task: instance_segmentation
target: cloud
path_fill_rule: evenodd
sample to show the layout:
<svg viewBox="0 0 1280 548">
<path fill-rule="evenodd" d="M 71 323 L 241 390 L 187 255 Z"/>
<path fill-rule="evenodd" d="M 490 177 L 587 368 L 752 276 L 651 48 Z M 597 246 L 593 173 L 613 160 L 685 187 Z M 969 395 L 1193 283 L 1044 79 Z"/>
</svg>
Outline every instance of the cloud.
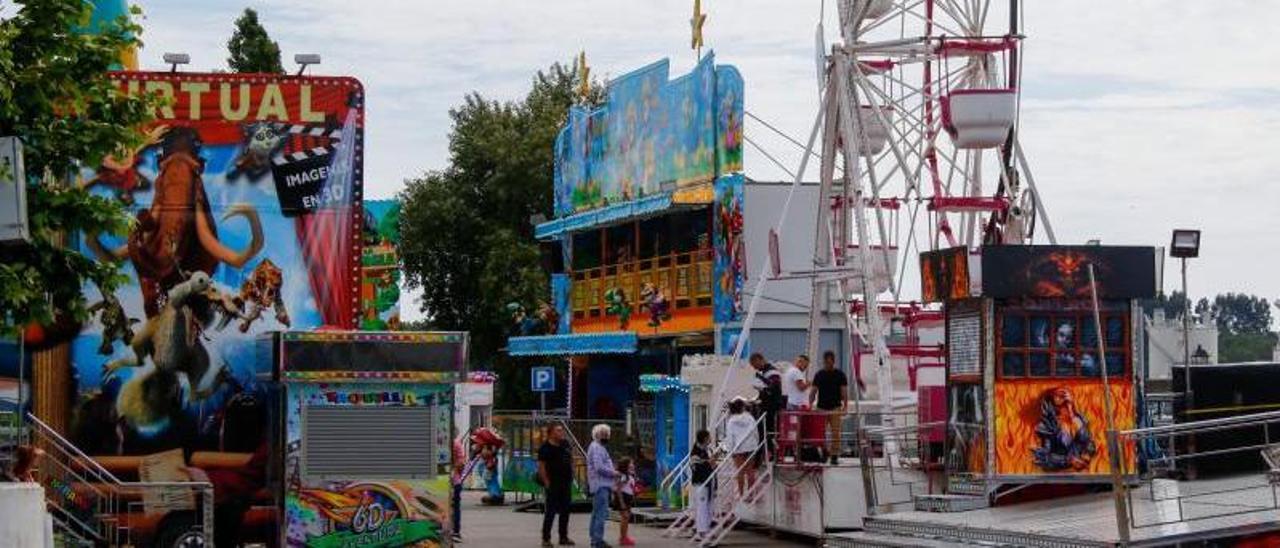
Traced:
<svg viewBox="0 0 1280 548">
<path fill-rule="evenodd" d="M 1280 295 L 1280 227 L 1273 210 L 1280 201 L 1280 155 L 1274 154 L 1280 120 L 1280 72 L 1272 69 L 1280 49 L 1269 37 L 1267 22 L 1280 19 L 1280 4 L 1245 0 L 1182 2 L 1085 0 L 1069 2 L 1022 2 L 1025 35 L 1021 137 L 1061 241 L 1078 242 L 1097 237 L 1108 243 L 1164 244 L 1175 225 L 1204 229 L 1204 256 L 1192 264 L 1192 293 L 1246 291 L 1272 297 Z M 517 99 L 527 90 L 533 72 L 585 50 L 594 73 L 606 79 L 670 56 L 674 75 L 694 65 L 694 54 L 688 48 L 691 2 L 684 0 L 413 1 L 271 1 L 252 3 L 289 61 L 295 52 L 319 52 L 325 58 L 317 73 L 355 75 L 368 89 L 366 187 L 369 197 L 392 197 L 405 179 L 446 165 L 449 109 L 474 89 L 493 99 Z M 739 0 L 703 3 L 709 14 L 705 38 L 721 63 L 736 64 L 746 79 L 746 108 L 800 141 L 807 137 L 817 103 L 813 42 L 820 1 Z M 143 65 L 157 68 L 163 51 L 187 51 L 196 70 L 224 66 L 225 44 L 242 4 L 220 0 L 193 5 L 175 0 L 144 0 L 147 49 L 142 54 Z M 748 134 L 787 166 L 797 166 L 801 151 L 755 122 L 747 121 Z M 780 181 L 788 176 L 752 148 L 744 159 L 749 177 Z M 826 44 L 837 42 L 833 0 L 826 3 Z M 406 319 L 418 317 L 416 304 L 405 304 Z M 994 23 L 1008 20 L 998 9 L 987 18 Z"/>
</svg>

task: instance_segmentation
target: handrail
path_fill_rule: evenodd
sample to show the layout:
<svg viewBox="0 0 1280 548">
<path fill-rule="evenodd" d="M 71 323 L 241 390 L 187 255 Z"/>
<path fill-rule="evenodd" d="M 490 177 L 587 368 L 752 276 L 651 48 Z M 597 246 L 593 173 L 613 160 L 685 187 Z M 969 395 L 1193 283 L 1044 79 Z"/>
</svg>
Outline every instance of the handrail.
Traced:
<svg viewBox="0 0 1280 548">
<path fill-rule="evenodd" d="M 676 479 L 683 477 L 689 468 L 691 454 L 686 454 L 682 459 L 663 479 L 660 483 L 660 488 L 668 489 L 674 486 Z M 717 422 L 707 431 L 712 432 L 718 432 L 725 424 L 729 415 L 724 409 L 717 409 Z M 728 406 L 725 403 L 722 408 Z M 761 440 L 762 444 L 767 440 Z M 762 414 L 761 419 L 766 415 Z M 691 473 L 689 476 L 691 482 Z M 659 491 L 660 493 L 665 491 Z"/>
<path fill-rule="evenodd" d="M 40 467 L 41 483 L 45 481 L 51 473 L 55 481 L 66 481 L 65 476 L 69 476 L 74 480 L 84 483 L 87 478 L 97 480 L 101 485 L 90 483 L 86 485 L 92 492 L 97 506 L 94 517 L 97 521 L 103 515 L 116 515 L 120 511 L 117 505 L 122 502 L 122 494 L 135 494 L 152 489 L 184 489 L 199 494 L 200 499 L 193 509 L 199 512 L 200 529 L 206 545 L 212 545 L 214 525 L 213 521 L 214 485 L 207 481 L 122 481 L 94 459 L 86 454 L 44 422 L 28 412 L 27 416 L 37 438 L 33 443 L 47 442 L 50 452 L 45 452 L 48 469 L 43 462 Z M 128 530 L 127 525 L 99 523 L 96 527 L 83 521 L 71 511 L 51 500 L 50 505 L 64 514 L 64 525 L 67 520 L 73 522 L 85 531 L 94 534 L 113 546 L 121 530 Z M 112 531 L 114 536 L 106 536 L 105 531 Z M 60 459 L 65 459 L 72 462 L 65 463 Z"/>
<path fill-rule="evenodd" d="M 122 483 L 116 476 L 104 468 L 95 460 L 82 452 L 73 444 L 61 436 L 53 429 L 34 415 L 28 412 L 27 417 L 33 424 L 37 425 L 42 434 L 46 434 L 56 441 L 60 448 L 67 449 L 90 466 L 94 472 L 108 479 L 117 484 Z"/>
<path fill-rule="evenodd" d="M 733 463 L 732 459 L 722 459 L 713 470 L 708 479 L 701 483 L 700 487 L 707 487 L 719 474 L 726 463 Z M 756 418 L 753 425 L 758 430 L 762 421 L 768 416 L 762 413 L 761 416 Z M 735 450 L 739 448 L 744 441 L 740 439 L 728 452 L 729 456 L 735 454 Z M 757 447 L 752 452 L 753 454 L 761 449 L 761 447 L 767 447 L 767 442 L 763 440 L 757 440 Z M 742 467 L 738 467 L 735 474 L 741 471 Z"/>
<path fill-rule="evenodd" d="M 1211 429 L 1260 421 L 1280 420 L 1280 410 L 1260 413 L 1187 422 L 1161 426 L 1153 426 L 1119 431 L 1118 435 L 1127 437 L 1156 435 L 1180 433 L 1197 432 L 1201 429 Z"/>
<path fill-rule="evenodd" d="M 901 434 L 907 434 L 922 429 L 944 427 L 947 425 L 947 421 L 931 421 L 933 422 L 911 424 L 894 426 L 868 426 L 863 429 L 870 436 L 878 436 L 883 437 Z"/>
<path fill-rule="evenodd" d="M 704 249 L 684 252 L 673 252 L 648 258 L 638 259 L 569 271 L 575 280 L 574 293 L 570 298 L 570 312 L 586 312 L 590 310 L 603 310 L 608 307 L 603 298 L 604 292 L 610 288 L 603 284 L 595 289 L 590 282 L 597 280 L 619 280 L 629 276 L 625 283 L 615 283 L 624 289 L 631 304 L 639 304 L 639 290 L 644 276 L 659 276 L 672 278 L 664 280 L 654 280 L 656 285 L 663 286 L 674 292 L 677 288 L 676 272 L 681 268 L 710 268 L 714 261 Z M 684 295 L 672 294 L 669 302 L 672 310 L 697 307 L 696 303 L 683 308 L 677 301 L 681 299 L 697 299 L 711 297 L 712 291 L 709 277 L 704 284 L 700 274 L 694 274 L 683 287 L 688 293 Z M 670 260 L 667 266 L 659 266 L 658 261 Z M 606 273 L 612 269 L 614 274 Z M 579 303 L 580 296 L 584 299 Z"/>
</svg>

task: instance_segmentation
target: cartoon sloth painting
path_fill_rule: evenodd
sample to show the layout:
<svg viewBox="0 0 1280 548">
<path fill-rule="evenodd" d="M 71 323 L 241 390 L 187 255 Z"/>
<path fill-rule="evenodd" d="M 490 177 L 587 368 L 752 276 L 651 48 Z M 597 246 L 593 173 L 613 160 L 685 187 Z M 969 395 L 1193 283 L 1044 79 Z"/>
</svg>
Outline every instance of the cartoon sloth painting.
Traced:
<svg viewBox="0 0 1280 548">
<path fill-rule="evenodd" d="M 1038 446 L 1031 450 L 1034 464 L 1043 470 L 1051 472 L 1082 472 L 1086 470 L 1097 453 L 1097 447 L 1089 431 L 1089 423 L 1086 417 L 1076 409 L 1073 393 L 1065 387 L 1056 387 L 1045 392 L 1040 401 L 1040 420 L 1035 429 L 1035 434 L 1039 442 Z"/>
</svg>

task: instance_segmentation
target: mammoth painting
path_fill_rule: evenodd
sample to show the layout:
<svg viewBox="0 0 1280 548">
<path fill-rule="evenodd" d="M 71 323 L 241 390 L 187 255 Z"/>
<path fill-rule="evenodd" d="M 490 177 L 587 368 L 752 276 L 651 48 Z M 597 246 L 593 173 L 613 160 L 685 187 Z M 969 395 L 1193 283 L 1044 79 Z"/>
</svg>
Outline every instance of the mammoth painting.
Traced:
<svg viewBox="0 0 1280 548">
<path fill-rule="evenodd" d="M 166 130 L 160 139 L 157 157 L 158 173 L 154 181 L 154 198 L 151 206 L 138 212 L 135 225 L 128 237 L 126 244 L 115 249 L 106 249 L 95 234 L 88 238 L 87 244 L 101 260 L 130 260 L 137 272 L 147 317 L 155 316 L 163 308 L 166 291 L 184 280 L 181 272 L 202 272 L 212 275 L 220 263 L 237 268 L 241 267 L 260 252 L 263 246 L 263 232 L 257 210 L 247 204 L 231 204 L 219 221 L 226 221 L 234 217 L 243 217 L 250 225 L 250 241 L 244 249 L 231 249 L 220 240 L 203 181 L 205 163 L 200 154 L 203 144 L 195 129 L 184 127 L 171 127 Z"/>
</svg>

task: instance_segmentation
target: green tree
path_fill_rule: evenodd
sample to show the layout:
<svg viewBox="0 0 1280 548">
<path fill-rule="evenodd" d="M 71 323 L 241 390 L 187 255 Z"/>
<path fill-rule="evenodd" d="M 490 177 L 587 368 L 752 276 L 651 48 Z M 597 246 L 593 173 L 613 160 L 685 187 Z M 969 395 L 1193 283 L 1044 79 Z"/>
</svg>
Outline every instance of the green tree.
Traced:
<svg viewBox="0 0 1280 548">
<path fill-rule="evenodd" d="M 1167 318 L 1176 318 L 1180 317 L 1184 314 L 1187 303 L 1186 296 L 1180 291 L 1174 291 L 1166 296 L 1164 293 L 1157 294 L 1155 298 L 1143 300 L 1141 304 L 1144 312 L 1148 317 L 1152 317 L 1155 310 L 1162 309 Z"/>
<path fill-rule="evenodd" d="M 1219 332 L 1219 362 L 1227 363 L 1255 361 L 1270 361 L 1277 339 L 1277 333 L 1242 333 L 1234 334 Z"/>
<path fill-rule="evenodd" d="M 1271 306 L 1267 299 L 1241 293 L 1230 293 L 1218 294 L 1210 304 L 1202 299 L 1205 305 L 1197 305 L 1198 309 L 1206 305 L 1209 312 L 1213 314 L 1220 331 L 1227 334 L 1269 334 L 1272 321 Z"/>
<path fill-rule="evenodd" d="M 227 45 L 229 52 L 228 65 L 233 72 L 242 73 L 284 73 L 279 46 L 275 41 L 271 40 L 266 30 L 259 21 L 257 11 L 247 7 L 242 14 L 235 22 L 235 29 Z"/>
<path fill-rule="evenodd" d="M 0 135 L 19 136 L 24 142 L 29 221 L 33 237 L 29 246 L 4 250 L 5 259 L 0 265 L 0 332 L 9 336 L 32 321 L 48 325 L 56 318 L 81 321 L 88 316 L 81 288 L 87 281 L 110 293 L 125 279 L 115 264 L 94 261 L 63 244 L 66 236 L 90 232 L 122 233 L 128 228 L 129 216 L 117 201 L 95 196 L 69 181 L 84 167 L 96 167 L 107 154 L 126 154 L 143 142 L 141 127 L 152 118 L 153 98 L 125 95 L 106 74 L 125 49 L 136 45 L 141 28 L 124 18 L 98 28 L 94 34 L 73 31 L 89 22 L 93 6 L 82 0 L 48 0 L 25 3 L 17 13 L 0 14 Z"/>
<path fill-rule="evenodd" d="M 409 181 L 400 195 L 401 257 L 408 287 L 423 289 L 421 308 L 433 328 L 471 331 L 472 368 L 491 366 L 502 378 L 519 379 L 524 369 L 500 352 L 513 323 L 505 305 L 516 301 L 528 307 L 549 299 L 549 281 L 541 267 L 539 247 L 533 238 L 530 216 L 552 214 L 553 142 L 576 96 L 577 71 L 557 64 L 535 75 L 530 92 L 520 101 L 496 102 L 474 92 L 449 113 L 454 123 L 449 138 L 449 166 Z M 504 407 L 532 405 L 533 397 L 516 382 L 501 382 L 497 405 Z M 602 97 L 602 88 L 594 86 L 588 101 L 594 103 Z"/>
</svg>

